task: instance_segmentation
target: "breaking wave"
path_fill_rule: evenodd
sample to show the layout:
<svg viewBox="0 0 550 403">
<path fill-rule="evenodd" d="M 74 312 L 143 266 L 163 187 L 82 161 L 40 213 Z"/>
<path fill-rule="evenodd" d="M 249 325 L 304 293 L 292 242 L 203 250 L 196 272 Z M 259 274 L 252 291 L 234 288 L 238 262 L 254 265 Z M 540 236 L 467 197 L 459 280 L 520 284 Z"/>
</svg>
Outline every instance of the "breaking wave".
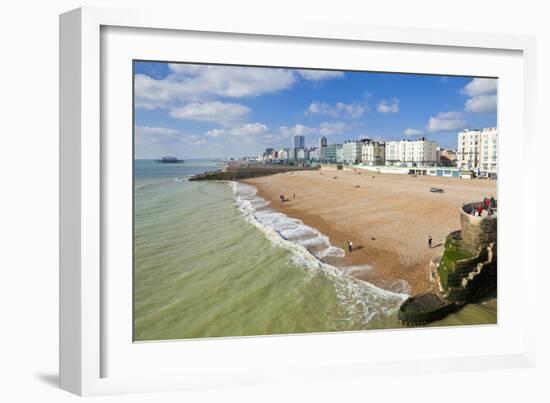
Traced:
<svg viewBox="0 0 550 403">
<path fill-rule="evenodd" d="M 322 260 L 329 258 L 343 258 L 346 254 L 341 248 L 331 245 L 328 237 L 314 228 L 308 226 L 300 220 L 289 217 L 282 213 L 273 210 L 267 207 L 268 202 L 257 195 L 257 189 L 253 186 L 236 182 L 230 182 L 237 206 L 247 220 L 261 230 L 270 241 L 275 245 L 283 247 L 291 252 L 291 261 L 297 266 L 304 268 L 312 274 L 320 274 L 331 279 L 334 284 L 336 294 L 340 301 L 345 304 L 350 314 L 361 314 L 365 324 L 375 318 L 381 318 L 395 313 L 401 304 L 408 296 L 404 291 L 410 291 L 405 287 L 396 288 L 401 292 L 395 292 L 382 289 L 364 281 L 351 276 L 359 272 L 371 270 L 370 266 L 351 266 L 339 268 Z"/>
</svg>

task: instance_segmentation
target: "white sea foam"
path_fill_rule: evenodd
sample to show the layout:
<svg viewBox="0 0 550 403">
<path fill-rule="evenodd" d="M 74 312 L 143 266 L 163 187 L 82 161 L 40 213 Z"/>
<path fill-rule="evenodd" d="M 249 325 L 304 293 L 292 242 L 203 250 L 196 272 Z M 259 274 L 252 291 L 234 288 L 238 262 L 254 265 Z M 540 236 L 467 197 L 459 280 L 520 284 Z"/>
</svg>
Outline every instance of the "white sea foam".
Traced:
<svg viewBox="0 0 550 403">
<path fill-rule="evenodd" d="M 291 252 L 291 260 L 297 266 L 305 268 L 313 273 L 320 273 L 331 279 L 334 283 L 337 296 L 346 306 L 349 312 L 361 313 L 365 324 L 379 315 L 388 315 L 394 313 L 403 301 L 409 296 L 405 293 L 388 291 L 350 276 L 359 271 L 369 270 L 370 266 L 353 266 L 340 269 L 324 262 L 320 259 L 331 257 L 342 258 L 346 254 L 342 249 L 330 244 L 330 239 L 317 230 L 306 225 L 301 221 L 272 210 L 266 207 L 268 203 L 262 198 L 256 195 L 257 190 L 253 186 L 235 182 L 231 182 L 235 199 L 238 207 L 246 219 L 262 231 L 273 244 L 283 247 Z"/>
<path fill-rule="evenodd" d="M 356 275 L 362 273 L 368 272 L 372 270 L 372 267 L 368 265 L 361 265 L 359 266 L 347 266 L 341 267 L 341 270 L 348 275 Z"/>
</svg>

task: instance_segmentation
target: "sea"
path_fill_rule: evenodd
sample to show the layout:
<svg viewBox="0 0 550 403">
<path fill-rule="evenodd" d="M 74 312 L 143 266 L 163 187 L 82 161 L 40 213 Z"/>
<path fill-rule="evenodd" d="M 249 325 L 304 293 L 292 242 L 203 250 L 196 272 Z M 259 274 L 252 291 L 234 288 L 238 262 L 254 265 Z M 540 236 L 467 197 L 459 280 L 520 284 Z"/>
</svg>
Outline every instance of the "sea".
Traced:
<svg viewBox="0 0 550 403">
<path fill-rule="evenodd" d="M 152 341 L 199 338 L 352 331 L 398 327 L 396 310 L 408 296 L 406 288 L 400 291 L 387 291 L 350 275 L 357 270 L 370 270 L 368 266 L 341 267 L 340 262 L 345 252 L 331 244 L 329 238 L 298 220 L 271 209 L 267 201 L 257 196 L 255 187 L 235 182 L 189 181 L 189 177 L 195 174 L 223 168 L 221 160 L 187 160 L 183 163 L 163 164 L 150 160 L 134 160 L 134 341 Z M 471 305 L 436 325 L 458 325 L 468 323 L 493 323 L 497 311 L 480 305 Z"/>
</svg>

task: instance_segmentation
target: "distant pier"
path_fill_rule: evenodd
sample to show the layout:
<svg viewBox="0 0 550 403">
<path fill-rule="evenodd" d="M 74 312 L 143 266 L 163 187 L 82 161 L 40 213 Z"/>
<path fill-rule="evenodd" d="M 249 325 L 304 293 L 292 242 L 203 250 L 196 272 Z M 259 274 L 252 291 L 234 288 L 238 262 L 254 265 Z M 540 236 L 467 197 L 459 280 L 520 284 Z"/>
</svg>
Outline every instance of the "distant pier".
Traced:
<svg viewBox="0 0 550 403">
<path fill-rule="evenodd" d="M 208 180 L 239 180 L 251 178 L 271 175 L 279 173 L 283 173 L 308 170 L 317 170 L 319 167 L 310 167 L 287 165 L 263 164 L 229 164 L 221 170 L 206 172 L 192 176 L 189 180 L 191 181 Z"/>
</svg>

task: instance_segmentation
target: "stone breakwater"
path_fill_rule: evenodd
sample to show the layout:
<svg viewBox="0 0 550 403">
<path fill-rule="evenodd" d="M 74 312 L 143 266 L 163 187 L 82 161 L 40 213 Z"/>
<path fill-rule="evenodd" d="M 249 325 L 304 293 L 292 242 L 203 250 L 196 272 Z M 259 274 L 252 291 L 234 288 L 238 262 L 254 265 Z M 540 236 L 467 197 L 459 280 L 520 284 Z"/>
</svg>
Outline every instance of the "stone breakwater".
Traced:
<svg viewBox="0 0 550 403">
<path fill-rule="evenodd" d="M 440 293 L 430 293 L 417 295 L 407 299 L 401 306 L 398 313 L 399 322 L 406 326 L 421 326 L 443 318 L 449 314 L 458 310 L 466 304 L 478 301 L 492 294 L 496 294 L 497 288 L 497 213 L 496 204 L 492 211 L 493 215 L 475 216 L 471 213 L 483 203 L 467 203 L 460 210 L 460 216 L 461 230 L 450 233 L 447 237 L 443 253 L 437 264 L 437 277 L 440 284 Z"/>
<path fill-rule="evenodd" d="M 291 173 L 295 171 L 314 170 L 319 169 L 315 167 L 308 167 L 285 165 L 255 164 L 232 164 L 227 166 L 221 170 L 206 172 L 192 176 L 189 180 L 193 181 L 206 180 L 227 180 L 232 181 L 271 175 L 279 173 Z"/>
</svg>

